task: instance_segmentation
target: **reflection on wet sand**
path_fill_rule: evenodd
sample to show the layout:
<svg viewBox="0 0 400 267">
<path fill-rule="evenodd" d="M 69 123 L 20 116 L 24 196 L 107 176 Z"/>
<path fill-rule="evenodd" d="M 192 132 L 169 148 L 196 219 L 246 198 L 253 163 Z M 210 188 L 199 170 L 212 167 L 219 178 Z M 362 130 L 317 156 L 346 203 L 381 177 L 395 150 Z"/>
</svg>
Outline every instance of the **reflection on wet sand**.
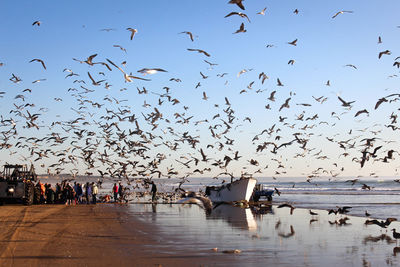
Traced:
<svg viewBox="0 0 400 267">
<path fill-rule="evenodd" d="M 393 228 L 400 229 L 400 222 L 392 221 L 389 229 L 383 229 L 374 225 L 365 224 L 366 218 L 340 214 L 329 214 L 327 210 L 313 210 L 312 215 L 308 209 L 296 208 L 295 213 L 290 210 L 267 205 L 258 207 L 244 208 L 227 205 L 221 205 L 215 208 L 210 215 L 206 215 L 202 209 L 197 206 L 165 205 L 157 205 L 157 218 L 156 222 L 164 241 L 163 249 L 168 251 L 168 246 L 187 248 L 188 244 L 197 250 L 189 251 L 194 255 L 200 254 L 207 257 L 218 257 L 222 251 L 241 251 L 228 265 L 233 266 L 264 266 L 268 265 L 289 266 L 361 266 L 365 264 L 372 266 L 396 266 L 400 265 L 400 260 L 397 256 L 400 252 L 400 247 L 397 247 L 396 240 L 389 232 Z M 141 216 L 142 220 L 151 222 L 151 216 L 145 215 L 153 212 L 145 205 L 132 205 L 134 214 Z M 217 253 L 211 248 L 217 248 Z"/>
<path fill-rule="evenodd" d="M 211 215 L 206 218 L 209 219 L 221 219 L 227 222 L 234 228 L 249 230 L 253 231 L 257 230 L 257 223 L 251 210 L 248 208 L 237 207 L 232 205 L 227 204 L 223 204 L 218 206 L 212 211 Z"/>
</svg>

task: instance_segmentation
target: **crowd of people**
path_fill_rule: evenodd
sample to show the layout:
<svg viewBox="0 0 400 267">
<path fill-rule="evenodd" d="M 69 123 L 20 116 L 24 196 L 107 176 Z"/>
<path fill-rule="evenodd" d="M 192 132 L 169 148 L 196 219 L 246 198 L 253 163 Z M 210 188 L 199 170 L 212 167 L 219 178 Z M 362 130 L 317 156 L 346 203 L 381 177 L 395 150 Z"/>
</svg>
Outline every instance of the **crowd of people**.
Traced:
<svg viewBox="0 0 400 267">
<path fill-rule="evenodd" d="M 101 181 L 93 182 L 80 183 L 76 182 L 71 183 L 67 180 L 63 180 L 61 183 L 57 183 L 54 187 L 49 183 L 43 183 L 39 180 L 35 186 L 35 203 L 40 204 L 63 204 L 67 205 L 88 204 L 95 204 L 99 202 L 117 202 L 126 203 L 128 202 L 129 188 L 126 187 L 120 182 L 113 185 L 111 194 L 103 194 L 99 197 L 99 186 L 101 189 Z M 150 181 L 152 198 L 152 202 L 156 202 L 157 187 L 154 183 Z"/>
<path fill-rule="evenodd" d="M 57 183 L 54 189 L 51 184 L 47 183 L 44 184 L 39 181 L 36 185 L 37 197 L 36 202 L 39 202 L 39 204 L 63 204 L 67 205 L 86 204 L 96 204 L 98 200 L 97 197 L 99 190 L 97 184 L 93 182 L 83 184 L 75 182 L 72 184 L 65 180 L 60 183 Z"/>
</svg>

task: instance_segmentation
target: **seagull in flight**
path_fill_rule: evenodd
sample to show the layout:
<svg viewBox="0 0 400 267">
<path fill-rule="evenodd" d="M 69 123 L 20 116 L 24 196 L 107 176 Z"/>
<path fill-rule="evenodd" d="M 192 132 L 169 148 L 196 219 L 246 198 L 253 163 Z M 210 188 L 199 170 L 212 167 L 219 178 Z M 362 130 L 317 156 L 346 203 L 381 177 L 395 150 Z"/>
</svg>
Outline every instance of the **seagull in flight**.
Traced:
<svg viewBox="0 0 400 267">
<path fill-rule="evenodd" d="M 297 43 L 298 39 L 293 40 L 292 42 L 288 42 L 288 44 L 295 46 L 297 45 Z"/>
<path fill-rule="evenodd" d="M 249 23 L 251 22 L 247 15 L 245 13 L 239 12 L 232 12 L 225 16 L 225 18 L 226 18 L 233 15 L 237 15 L 243 18 L 246 18 L 249 22 Z"/>
<path fill-rule="evenodd" d="M 118 69 L 122 72 L 124 76 L 125 82 L 132 82 L 132 79 L 138 79 L 147 81 L 151 81 L 148 79 L 146 79 L 130 75 L 126 74 L 124 70 L 111 61 L 112 60 L 106 59 L 109 63 Z"/>
<path fill-rule="evenodd" d="M 265 12 L 267 8 L 266 7 L 261 11 L 256 14 L 265 15 Z"/>
<path fill-rule="evenodd" d="M 351 101 L 347 102 L 344 100 L 339 96 L 338 95 L 338 99 L 342 102 L 342 106 L 345 107 L 351 107 L 351 104 L 355 102 L 356 101 Z"/>
<path fill-rule="evenodd" d="M 230 4 L 235 4 L 240 8 L 243 10 L 245 10 L 245 8 L 242 3 L 243 0 L 230 0 L 229 3 Z"/>
<path fill-rule="evenodd" d="M 132 40 L 135 34 L 138 32 L 137 29 L 127 28 L 127 31 L 128 29 L 131 33 L 130 40 Z"/>
<path fill-rule="evenodd" d="M 383 55 L 391 55 L 391 51 L 387 50 L 380 52 L 378 56 L 379 60 L 382 56 Z"/>
<path fill-rule="evenodd" d="M 347 64 L 347 65 L 344 66 L 346 67 L 350 67 L 356 69 L 358 68 L 356 66 L 351 64 Z"/>
<path fill-rule="evenodd" d="M 193 43 L 194 40 L 193 35 L 191 32 L 187 31 L 184 31 L 179 34 L 187 34 Z"/>
<path fill-rule="evenodd" d="M 143 69 L 136 71 L 145 75 L 148 74 L 154 74 L 158 72 L 167 72 L 166 70 L 159 68 L 150 68 L 152 69 L 147 68 L 143 68 Z"/>
<path fill-rule="evenodd" d="M 31 59 L 33 60 L 29 61 L 30 63 L 35 61 L 40 62 L 45 70 L 46 70 L 46 67 L 43 61 L 44 60 L 38 59 Z"/>
<path fill-rule="evenodd" d="M 232 33 L 235 34 L 243 32 L 243 33 L 247 31 L 244 27 L 244 23 L 241 23 L 240 27 L 236 32 Z"/>
<path fill-rule="evenodd" d="M 203 50 L 197 49 L 193 49 L 189 48 L 186 50 L 191 51 L 195 51 L 203 54 L 208 57 L 210 57 L 210 54 Z"/>
<path fill-rule="evenodd" d="M 342 10 L 344 11 L 340 11 L 334 14 L 336 15 L 332 16 L 332 20 L 333 19 L 339 15 L 341 14 L 348 13 L 353 13 L 353 11 L 348 11 Z"/>
</svg>

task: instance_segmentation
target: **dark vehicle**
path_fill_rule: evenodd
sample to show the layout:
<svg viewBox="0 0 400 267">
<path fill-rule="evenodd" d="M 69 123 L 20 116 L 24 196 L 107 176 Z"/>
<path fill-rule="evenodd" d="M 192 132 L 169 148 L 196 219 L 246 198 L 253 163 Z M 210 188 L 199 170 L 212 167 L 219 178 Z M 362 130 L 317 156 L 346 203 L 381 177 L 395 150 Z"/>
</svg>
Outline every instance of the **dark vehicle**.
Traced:
<svg viewBox="0 0 400 267">
<path fill-rule="evenodd" d="M 272 197 L 274 193 L 274 190 L 269 189 L 265 188 L 262 184 L 257 184 L 254 189 L 254 191 L 252 197 L 253 201 L 257 202 L 259 201 L 261 197 L 265 197 L 267 201 L 272 201 Z"/>
<path fill-rule="evenodd" d="M 7 201 L 21 201 L 25 205 L 32 205 L 34 201 L 35 197 L 35 189 L 34 182 L 38 179 L 34 169 L 34 167 L 32 164 L 29 170 L 26 165 L 12 165 L 8 164 L 4 166 L 4 171 L 0 175 L 0 205 Z"/>
</svg>

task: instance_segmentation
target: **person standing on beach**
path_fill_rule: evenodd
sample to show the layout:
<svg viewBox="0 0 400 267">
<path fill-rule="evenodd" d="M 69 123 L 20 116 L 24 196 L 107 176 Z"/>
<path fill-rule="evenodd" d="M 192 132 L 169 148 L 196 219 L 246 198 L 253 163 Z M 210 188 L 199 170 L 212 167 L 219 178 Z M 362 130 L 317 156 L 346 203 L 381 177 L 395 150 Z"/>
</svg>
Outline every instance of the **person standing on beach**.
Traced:
<svg viewBox="0 0 400 267">
<path fill-rule="evenodd" d="M 44 184 L 40 182 L 40 181 L 39 179 L 38 186 L 39 184 L 40 194 L 40 201 L 41 205 L 43 203 L 45 203 L 45 191 L 46 189 Z"/>
<path fill-rule="evenodd" d="M 58 182 L 56 185 L 55 198 L 55 203 L 59 203 L 61 200 L 61 186 Z"/>
<path fill-rule="evenodd" d="M 78 200 L 78 184 L 76 182 L 75 180 L 73 188 L 74 192 L 74 201 L 75 205 L 77 204 Z"/>
<path fill-rule="evenodd" d="M 116 202 L 117 202 L 118 194 L 118 186 L 115 182 L 114 184 L 113 188 L 114 200 Z"/>
<path fill-rule="evenodd" d="M 71 205 L 73 204 L 74 196 L 74 190 L 72 186 L 68 183 L 67 184 L 65 188 L 66 192 L 66 205 Z"/>
<path fill-rule="evenodd" d="M 77 185 L 77 200 L 80 205 L 82 203 L 82 199 L 83 191 L 82 186 L 79 182 Z"/>
<path fill-rule="evenodd" d="M 121 201 L 122 203 L 123 197 L 123 191 L 124 189 L 120 181 L 118 187 L 118 192 L 119 198 Z"/>
<path fill-rule="evenodd" d="M 92 192 L 91 187 L 89 183 L 90 182 L 87 182 L 85 188 L 85 192 L 86 204 L 90 204 L 90 196 Z"/>
<path fill-rule="evenodd" d="M 98 189 L 97 185 L 93 182 L 92 184 L 93 190 L 92 192 L 93 204 L 96 204 L 97 203 L 97 199 L 96 198 L 98 193 Z"/>
<path fill-rule="evenodd" d="M 155 202 L 156 200 L 157 187 L 156 186 L 154 182 L 153 181 L 151 182 L 152 186 L 151 190 L 152 194 L 152 202 Z"/>
</svg>

